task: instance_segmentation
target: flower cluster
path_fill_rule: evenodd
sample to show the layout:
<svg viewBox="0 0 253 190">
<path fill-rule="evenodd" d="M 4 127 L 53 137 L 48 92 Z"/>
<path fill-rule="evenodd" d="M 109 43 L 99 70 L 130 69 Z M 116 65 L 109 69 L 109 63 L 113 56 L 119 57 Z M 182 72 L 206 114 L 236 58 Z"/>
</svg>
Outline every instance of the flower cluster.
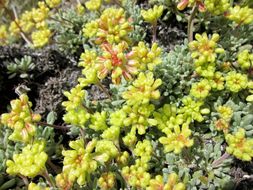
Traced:
<svg viewBox="0 0 253 190">
<path fill-rule="evenodd" d="M 160 189 L 167 190 L 185 190 L 186 188 L 184 183 L 180 182 L 179 183 L 179 178 L 177 174 L 175 173 L 171 173 L 168 177 L 168 179 L 166 183 L 164 185 L 163 178 L 161 175 L 157 175 L 155 178 L 150 180 L 150 184 L 148 188 L 147 186 L 147 190 L 156 190 Z"/>
<path fill-rule="evenodd" d="M 46 4 L 51 8 L 54 8 L 60 5 L 62 0 L 45 0 Z"/>
<path fill-rule="evenodd" d="M 229 106 L 218 106 L 217 109 L 218 114 L 219 112 L 220 118 L 221 118 L 225 120 L 226 121 L 230 121 L 233 115 L 233 111 L 231 107 Z"/>
<path fill-rule="evenodd" d="M 144 142 L 138 142 L 135 149 L 133 151 L 135 155 L 141 157 L 138 159 L 136 159 L 135 164 L 130 166 L 123 167 L 121 172 L 126 181 L 130 186 L 138 188 L 144 188 L 148 186 L 151 177 L 149 173 L 147 172 L 148 168 L 148 162 L 149 162 L 151 158 L 152 150 L 153 149 L 150 141 L 146 140 L 142 141 Z"/>
<path fill-rule="evenodd" d="M 115 185 L 115 174 L 111 172 L 107 172 L 109 173 L 103 173 L 99 179 L 98 180 L 98 185 L 101 189 L 102 190 L 108 190 L 112 189 Z"/>
<path fill-rule="evenodd" d="M 191 130 L 189 128 L 188 124 L 184 123 L 181 128 L 181 130 L 179 125 L 175 125 L 172 133 L 172 130 L 168 128 L 166 128 L 162 131 L 168 136 L 166 137 L 162 137 L 158 140 L 164 145 L 164 152 L 169 152 L 174 151 L 175 154 L 179 154 L 185 146 L 186 147 L 191 147 L 193 144 L 194 143 L 192 139 L 189 138 L 191 134 Z"/>
<path fill-rule="evenodd" d="M 253 156 L 253 139 L 249 139 L 245 138 L 245 131 L 243 128 L 239 128 L 239 130 L 234 134 L 236 135 L 227 134 L 225 137 L 227 144 L 228 142 L 228 148 L 227 146 L 226 151 L 230 154 L 232 154 L 239 159 L 246 161 L 250 161 Z"/>
<path fill-rule="evenodd" d="M 143 142 L 139 141 L 136 145 L 136 146 L 133 152 L 134 152 L 135 155 L 140 157 L 141 161 L 141 162 L 145 163 L 149 161 L 151 159 L 151 155 L 153 150 L 151 143 L 149 140 L 143 140 Z"/>
<path fill-rule="evenodd" d="M 138 62 L 134 60 L 130 60 L 130 54 L 125 54 L 125 50 L 127 49 L 127 44 L 123 42 L 117 45 L 103 44 L 102 46 L 103 50 L 103 54 L 99 57 L 96 65 L 98 72 L 98 78 L 102 79 L 106 77 L 110 72 L 111 74 L 112 80 L 114 84 L 119 84 L 121 80 L 121 76 L 123 76 L 126 80 L 130 80 L 132 79 L 132 75 L 136 75 L 138 72 Z"/>
<path fill-rule="evenodd" d="M 78 79 L 78 80 L 81 86 L 83 87 L 87 86 L 91 84 L 96 84 L 98 81 L 97 72 L 97 68 L 96 70 L 95 64 L 97 59 L 97 55 L 96 51 L 90 50 L 85 50 L 85 52 L 81 54 L 79 65 L 79 66 L 83 67 L 82 74 L 85 76 Z"/>
<path fill-rule="evenodd" d="M 167 123 L 170 119 L 171 122 L 176 116 L 177 111 L 177 107 L 175 105 L 165 104 L 161 109 L 160 107 L 157 111 L 156 110 L 153 114 L 155 121 L 156 119 L 157 124 L 157 128 L 162 131 L 163 129 L 167 127 Z"/>
<path fill-rule="evenodd" d="M 85 185 L 87 181 L 88 176 L 97 169 L 99 163 L 103 163 L 108 161 L 118 156 L 118 150 L 112 141 L 104 140 L 99 140 L 94 139 L 88 143 L 85 148 L 85 144 L 83 140 L 79 139 L 80 140 L 72 141 L 68 144 L 73 150 L 67 150 L 61 151 L 64 157 L 63 166 L 64 164 L 62 173 L 58 175 L 58 180 L 59 186 L 69 186 L 76 181 L 80 185 Z M 64 183 L 63 178 L 66 178 L 68 183 Z"/>
<path fill-rule="evenodd" d="M 139 135 L 145 134 L 146 130 L 148 127 L 149 126 L 153 126 L 157 124 L 156 120 L 155 120 L 151 118 L 152 114 L 155 109 L 154 105 L 152 104 L 142 104 L 144 105 L 128 106 L 123 106 L 122 110 L 127 114 L 127 116 L 123 123 L 126 126 L 130 126 L 136 128 L 138 132 Z"/>
<path fill-rule="evenodd" d="M 218 46 L 216 42 L 220 39 L 218 34 L 213 34 L 210 40 L 205 32 L 202 35 L 198 34 L 195 35 L 196 40 L 193 41 L 189 43 L 189 47 L 192 52 L 192 57 L 194 60 L 195 67 L 197 73 L 204 77 L 213 77 L 215 69 L 215 63 L 214 63 L 216 59 L 217 53 L 223 53 L 224 49 L 216 47 Z"/>
<path fill-rule="evenodd" d="M 6 162 L 7 168 L 6 172 L 11 175 L 15 175 L 19 174 L 32 178 L 44 172 L 45 168 L 45 164 L 47 160 L 48 157 L 46 153 L 44 152 L 45 144 L 43 141 L 39 141 L 28 145 L 22 149 L 22 153 L 13 155 L 13 161 L 9 160 Z"/>
<path fill-rule="evenodd" d="M 230 7 L 230 5 L 229 0 L 205 0 L 205 5 L 207 10 L 210 12 L 215 15 L 220 15 L 227 11 Z"/>
<path fill-rule="evenodd" d="M 88 113 L 86 108 L 83 105 L 83 101 L 85 97 L 85 92 L 80 85 L 78 85 L 74 88 L 72 88 L 70 92 L 64 92 L 64 94 L 68 99 L 68 101 L 64 101 L 62 104 L 65 108 L 67 112 L 62 119 L 66 122 L 83 128 L 85 124 L 88 120 L 90 118 L 90 114 Z"/>
<path fill-rule="evenodd" d="M 252 9 L 247 6 L 245 7 L 241 7 L 237 5 L 235 7 L 231 7 L 229 10 L 228 15 L 227 13 L 227 18 L 235 22 L 239 25 L 244 24 L 251 24 L 253 21 L 253 9 Z"/>
<path fill-rule="evenodd" d="M 72 189 L 71 188 L 73 184 L 73 182 L 71 182 L 68 178 L 68 174 L 67 172 L 63 172 L 59 174 L 55 177 L 56 184 L 58 188 L 66 190 Z"/>
<path fill-rule="evenodd" d="M 231 124 L 229 124 L 233 115 L 233 111 L 231 107 L 230 106 L 222 105 L 223 106 L 218 106 L 216 109 L 218 113 L 220 118 L 214 123 L 217 130 L 219 131 L 223 131 L 224 134 L 228 133 L 230 125 Z"/>
<path fill-rule="evenodd" d="M 146 169 L 138 165 L 140 164 L 136 164 L 134 165 L 128 166 L 123 168 L 121 173 L 128 184 L 133 187 L 140 188 L 144 188 L 148 186 L 149 184 L 150 178 L 151 178 L 149 173 L 144 170 Z"/>
<path fill-rule="evenodd" d="M 130 53 L 132 59 L 136 60 L 139 64 L 140 70 L 144 71 L 148 69 L 148 70 L 153 71 L 154 67 L 158 65 L 162 62 L 161 57 L 160 57 L 162 49 L 159 47 L 157 43 L 153 43 L 151 48 L 149 49 L 145 43 L 143 42 L 139 42 L 138 45 L 133 47 L 131 52 Z"/>
<path fill-rule="evenodd" d="M 112 81 L 115 84 L 119 84 L 123 76 L 126 81 L 132 80 L 134 76 L 138 74 L 140 71 L 144 71 L 148 69 L 152 71 L 155 66 L 161 63 L 161 49 L 155 42 L 150 49 L 145 44 L 144 42 L 139 42 L 138 46 L 134 46 L 129 52 L 128 49 L 128 45 L 125 41 L 118 44 L 114 44 L 104 43 L 101 46 L 101 55 L 97 55 L 96 50 L 85 50 L 85 53 L 81 54 L 79 65 L 83 67 L 82 74 L 86 77 L 79 78 L 80 86 L 84 87 L 90 84 L 97 84 L 99 79 L 103 79 L 109 75 L 111 75 Z"/>
<path fill-rule="evenodd" d="M 247 88 L 248 84 L 248 78 L 246 74 L 236 73 L 238 72 L 232 71 L 228 73 L 225 79 L 226 81 L 226 86 L 230 91 L 234 92 L 238 92 L 246 88 Z"/>
<path fill-rule="evenodd" d="M 107 113 L 104 111 L 100 112 L 102 113 L 98 112 L 97 112 L 91 115 L 90 119 L 91 123 L 89 126 L 89 128 L 96 130 L 94 131 L 104 130 L 108 128 L 107 123 L 106 125 Z"/>
<path fill-rule="evenodd" d="M 85 5 L 88 10 L 92 11 L 99 10 L 101 6 L 102 2 L 102 0 L 90 0 L 86 2 Z"/>
<path fill-rule="evenodd" d="M 156 23 L 157 21 L 161 16 L 163 12 L 163 8 L 164 9 L 162 5 L 158 6 L 156 5 L 152 8 L 154 9 L 148 9 L 147 11 L 145 10 L 141 10 L 141 15 L 143 16 L 144 20 L 152 24 Z"/>
<path fill-rule="evenodd" d="M 36 47 L 42 47 L 48 43 L 51 36 L 51 32 L 48 27 L 48 25 L 46 21 L 47 18 L 48 20 L 50 10 L 47 6 L 54 6 L 58 5 L 61 1 L 58 2 L 54 0 L 47 0 L 48 5 L 44 2 L 41 2 L 43 1 L 38 2 L 38 8 L 33 8 L 32 10 L 28 11 L 27 11 L 22 14 L 20 19 L 17 19 L 11 23 L 9 28 L 10 34 L 16 36 L 20 34 L 21 32 L 25 32 L 27 34 L 31 33 L 31 37 L 33 42 L 33 46 Z"/>
<path fill-rule="evenodd" d="M 4 45 L 6 44 L 7 39 L 8 35 L 7 30 L 7 26 L 5 25 L 0 25 L 0 43 Z"/>
<path fill-rule="evenodd" d="M 183 118 L 183 120 L 187 122 L 187 123 L 191 123 L 194 119 L 195 120 L 199 122 L 203 121 L 204 119 L 202 115 L 203 114 L 207 114 L 211 111 L 209 109 L 205 108 L 201 109 L 202 104 L 203 106 L 203 101 L 194 101 L 190 96 L 183 98 L 182 103 L 185 105 L 179 108 L 177 113 L 180 114 L 182 114 Z"/>
<path fill-rule="evenodd" d="M 160 93 L 158 89 L 157 89 L 162 83 L 161 79 L 157 79 L 155 80 L 153 76 L 153 73 L 150 72 L 146 73 L 141 72 L 138 76 L 138 77 L 128 89 L 128 90 L 123 93 L 122 97 L 126 100 L 127 100 L 128 105 L 133 105 L 146 104 L 150 102 L 150 100 L 155 100 L 159 99 L 160 95 Z"/>
<path fill-rule="evenodd" d="M 199 11 L 201 12 L 205 12 L 206 10 L 205 4 L 204 4 L 202 0 L 182 0 L 178 3 L 177 8 L 179 10 L 184 10 L 187 6 L 192 7 L 195 5 L 197 6 Z"/>
<path fill-rule="evenodd" d="M 209 92 L 211 89 L 211 87 L 208 80 L 206 79 L 202 79 L 200 82 L 196 83 L 193 84 L 191 88 L 190 94 L 195 97 L 198 98 L 202 99 L 206 98 L 209 94 Z"/>
<path fill-rule="evenodd" d="M 240 52 L 237 57 L 238 59 L 237 61 L 239 65 L 241 68 L 246 70 L 253 66 L 253 54 L 248 52 L 250 51 L 249 50 L 245 50 L 241 52 Z"/>
<path fill-rule="evenodd" d="M 21 94 L 23 95 L 20 95 L 19 99 L 12 100 L 10 103 L 11 105 L 11 112 L 9 113 L 5 113 L 1 115 L 1 122 L 5 125 L 13 129 L 13 133 L 8 138 L 14 141 L 21 141 L 26 143 L 32 140 L 33 136 L 35 135 L 36 127 L 36 122 L 40 121 L 41 117 L 39 114 L 34 114 L 31 109 L 32 105 L 32 103 L 28 100 L 28 96 L 25 94 Z"/>
<path fill-rule="evenodd" d="M 212 78 L 207 79 L 209 80 L 210 87 L 211 85 L 212 90 L 223 90 L 225 88 L 224 85 L 225 78 L 224 78 L 222 73 L 217 71 L 217 72 L 214 73 Z"/>
<path fill-rule="evenodd" d="M 106 42 L 111 44 L 114 43 L 119 43 L 123 41 L 129 42 L 128 35 L 128 33 L 132 31 L 132 28 L 130 22 L 126 18 L 124 10 L 121 7 L 120 9 L 114 8 L 108 8 L 103 11 L 103 12 L 99 19 L 96 20 L 86 24 L 83 30 L 84 36 L 89 38 L 94 37 L 96 38 L 95 42 L 96 44 L 100 44 Z"/>
<path fill-rule="evenodd" d="M 94 160 L 91 154 L 95 147 L 97 142 L 98 141 L 94 140 L 90 142 L 84 148 L 84 141 L 82 140 L 78 140 L 74 141 L 70 141 L 69 146 L 74 150 L 66 150 L 62 151 L 62 153 L 64 157 L 63 166 L 64 164 L 62 173 L 66 173 L 67 182 L 68 181 L 72 183 L 77 180 L 78 185 L 83 185 L 86 183 L 87 177 L 90 173 L 96 170 L 97 166 L 97 161 Z M 61 173 L 62 177 L 64 177 L 65 176 Z M 60 177 L 58 177 L 59 179 L 58 181 L 60 182 Z"/>
</svg>

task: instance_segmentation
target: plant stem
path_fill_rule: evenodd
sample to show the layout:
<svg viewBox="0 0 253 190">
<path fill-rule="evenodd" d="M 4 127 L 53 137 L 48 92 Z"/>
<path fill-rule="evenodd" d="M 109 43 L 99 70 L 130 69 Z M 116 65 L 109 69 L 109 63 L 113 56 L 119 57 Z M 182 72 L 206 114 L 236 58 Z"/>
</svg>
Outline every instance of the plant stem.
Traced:
<svg viewBox="0 0 253 190">
<path fill-rule="evenodd" d="M 24 183 L 28 188 L 29 182 L 27 178 L 27 177 L 24 176 L 20 174 L 19 176 L 23 181 Z"/>
<path fill-rule="evenodd" d="M 80 128 L 80 132 L 83 139 L 85 140 L 85 134 L 84 129 Z"/>
<path fill-rule="evenodd" d="M 112 99 L 111 95 L 109 93 L 107 90 L 107 88 L 106 90 L 100 81 L 97 83 L 97 84 L 100 89 L 107 95 L 109 99 Z"/>
<path fill-rule="evenodd" d="M 45 123 L 47 122 L 43 122 L 37 121 L 39 122 L 35 122 L 40 125 L 44 125 L 55 128 L 55 129 L 59 129 L 64 131 L 68 131 L 69 129 L 69 128 L 65 126 L 61 126 Z"/>
<path fill-rule="evenodd" d="M 193 39 L 193 29 L 194 23 L 193 21 L 195 16 L 197 12 L 197 8 L 196 4 L 195 4 L 192 9 L 190 16 L 188 20 L 187 34 L 188 38 L 188 42 L 191 42 Z"/>
<path fill-rule="evenodd" d="M 220 165 L 223 161 L 230 157 L 230 153 L 229 155 L 226 151 L 221 157 L 216 160 L 213 161 L 212 166 L 214 168 L 215 168 Z"/>
<path fill-rule="evenodd" d="M 156 42 L 157 30 L 157 20 L 153 25 L 153 32 L 152 43 L 155 43 Z"/>
<path fill-rule="evenodd" d="M 56 174 L 60 173 L 61 172 L 61 168 L 53 163 L 50 158 L 48 158 L 47 163 L 49 166 L 49 167 L 53 169 Z"/>
<path fill-rule="evenodd" d="M 13 20 L 19 29 L 20 31 L 21 36 L 24 40 L 29 46 L 32 46 L 32 43 L 29 38 L 25 33 L 22 28 L 16 20 L 18 20 L 18 17 L 16 11 L 14 7 L 12 7 L 12 9 L 15 19 Z M 7 10 L 8 10 L 5 6 L 4 8 Z"/>
<path fill-rule="evenodd" d="M 45 169 L 45 170 L 42 174 L 43 178 L 44 177 L 48 183 L 50 187 L 54 187 L 55 189 L 56 185 L 55 184 L 49 175 L 47 169 Z"/>
</svg>

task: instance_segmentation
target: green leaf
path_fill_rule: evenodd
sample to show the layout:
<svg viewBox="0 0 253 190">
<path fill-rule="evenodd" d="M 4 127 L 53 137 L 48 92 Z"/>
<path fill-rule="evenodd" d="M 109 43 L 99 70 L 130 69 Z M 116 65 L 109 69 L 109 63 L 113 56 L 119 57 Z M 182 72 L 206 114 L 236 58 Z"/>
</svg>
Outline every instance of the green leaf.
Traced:
<svg viewBox="0 0 253 190">
<path fill-rule="evenodd" d="M 57 118 L 57 113 L 53 111 L 49 112 L 49 114 L 47 115 L 47 119 L 46 119 L 48 124 L 54 124 L 54 123 Z"/>
</svg>

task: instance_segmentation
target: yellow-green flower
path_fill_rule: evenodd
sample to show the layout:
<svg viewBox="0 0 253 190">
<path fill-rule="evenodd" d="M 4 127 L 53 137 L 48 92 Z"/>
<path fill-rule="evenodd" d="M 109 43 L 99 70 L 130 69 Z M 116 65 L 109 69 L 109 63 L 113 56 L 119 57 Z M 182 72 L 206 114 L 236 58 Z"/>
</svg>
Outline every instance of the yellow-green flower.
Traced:
<svg viewBox="0 0 253 190">
<path fill-rule="evenodd" d="M 195 101 L 190 97 L 188 96 L 182 99 L 183 106 L 179 108 L 177 113 L 180 114 L 182 114 L 182 118 L 179 120 L 182 120 L 188 123 L 190 123 L 194 120 L 199 121 L 197 122 L 202 122 L 204 119 L 202 115 L 203 114 L 207 114 L 211 111 L 207 108 L 201 109 L 202 104 L 203 106 L 203 101 Z"/>
<path fill-rule="evenodd" d="M 247 75 L 239 73 L 234 72 L 236 71 L 232 71 L 228 73 L 225 79 L 226 79 L 226 86 L 230 91 L 235 92 L 239 92 L 239 91 L 244 89 L 247 88 L 248 83 L 248 79 Z"/>
<path fill-rule="evenodd" d="M 101 6 L 102 2 L 102 0 L 90 0 L 86 2 L 85 5 L 88 10 L 92 11 L 99 10 Z"/>
<path fill-rule="evenodd" d="M 73 149 L 71 150 L 66 150 L 62 151 L 63 157 L 64 155 L 63 166 L 63 172 L 67 174 L 67 179 L 72 183 L 76 181 L 77 180 L 78 185 L 82 185 L 86 184 L 86 182 L 88 175 L 96 170 L 97 166 L 97 161 L 95 161 L 91 154 L 94 150 L 97 143 L 97 141 L 93 140 L 86 145 L 86 148 L 84 142 L 82 139 L 74 141 L 70 141 L 69 146 Z"/>
<path fill-rule="evenodd" d="M 51 31 L 49 29 L 45 28 L 45 29 L 38 30 L 33 32 L 31 36 L 32 37 L 33 45 L 33 46 L 37 48 L 45 46 L 49 41 L 49 40 L 51 36 Z"/>
<path fill-rule="evenodd" d="M 240 52 L 237 57 L 238 59 L 238 61 L 237 61 L 239 65 L 242 69 L 248 69 L 253 66 L 253 54 L 249 53 L 249 50 L 245 50 L 241 52 Z"/>
<path fill-rule="evenodd" d="M 154 79 L 153 74 L 154 73 L 149 72 L 145 74 L 146 73 L 141 72 L 138 76 L 138 77 L 128 89 L 128 90 L 123 93 L 122 97 L 126 100 L 129 105 L 133 105 L 144 104 L 149 103 L 150 100 L 154 99 L 159 99 L 160 95 L 160 93 L 158 89 L 157 89 L 162 83 L 161 79 Z"/>
<path fill-rule="evenodd" d="M 227 11 L 230 7 L 230 3 L 229 0 L 205 0 L 205 2 L 204 2 L 206 7 L 208 11 L 215 15 L 220 15 Z"/>
<path fill-rule="evenodd" d="M 149 126 L 154 126 L 158 123 L 157 122 L 156 120 L 151 118 L 153 112 L 155 108 L 153 104 L 140 104 L 142 105 L 137 104 L 133 106 L 125 105 L 127 106 L 123 106 L 122 110 L 126 113 L 127 113 L 127 116 L 123 123 L 124 125 L 122 126 L 130 126 L 138 130 L 138 134 L 142 135 L 145 134 L 146 130 Z"/>
<path fill-rule="evenodd" d="M 233 111 L 231 107 L 227 106 L 219 106 L 217 109 L 218 112 L 221 118 L 227 121 L 231 121 L 229 120 L 231 119 L 233 115 Z"/>
<path fill-rule="evenodd" d="M 79 15 L 81 15 L 85 13 L 85 7 L 80 3 L 79 3 L 76 5 L 76 9 Z"/>
<path fill-rule="evenodd" d="M 8 138 L 14 141 L 19 141 L 27 143 L 32 140 L 35 134 L 36 130 L 36 122 L 40 121 L 41 117 L 39 114 L 34 114 L 31 109 L 32 105 L 32 104 L 29 100 L 28 96 L 25 94 L 21 94 L 23 95 L 20 95 L 19 99 L 12 100 L 10 103 L 11 105 L 11 112 L 9 113 L 5 113 L 1 115 L 1 123 L 13 129 L 13 133 Z"/>
<path fill-rule="evenodd" d="M 172 173 L 168 176 L 168 180 L 164 187 L 164 190 L 185 190 L 186 188 L 185 184 L 181 182 L 179 182 L 179 178 L 177 174 L 176 173 Z"/>
<path fill-rule="evenodd" d="M 55 8 L 55 7 L 59 6 L 62 0 L 45 0 L 46 4 L 51 8 Z"/>
<path fill-rule="evenodd" d="M 228 121 L 227 121 L 223 119 L 220 119 L 218 120 L 214 123 L 217 130 L 219 131 L 223 131 L 224 133 L 228 133 L 229 129 L 229 125 Z"/>
<path fill-rule="evenodd" d="M 98 22 L 96 21 L 92 21 L 88 23 L 87 23 L 83 29 L 84 30 L 82 30 L 85 37 L 90 38 L 96 35 L 98 30 Z"/>
<path fill-rule="evenodd" d="M 219 90 L 223 90 L 224 88 L 224 83 L 225 79 L 222 74 L 221 72 L 215 72 L 212 78 L 210 79 L 209 80 L 209 84 L 211 85 L 212 89 Z"/>
<path fill-rule="evenodd" d="M 223 53 L 224 51 L 224 49 L 220 48 L 217 47 L 217 42 L 219 39 L 219 35 L 215 33 L 215 34 L 212 35 L 211 39 L 209 39 L 206 33 L 201 34 L 203 35 L 197 34 L 195 36 L 196 40 L 193 41 L 189 43 L 189 47 L 192 52 L 192 58 L 196 59 L 198 60 L 196 60 L 199 65 L 201 65 L 209 62 L 212 63 L 215 61 L 217 52 L 218 53 Z"/>
<path fill-rule="evenodd" d="M 13 155 L 13 160 L 7 160 L 6 164 L 7 168 L 6 172 L 11 175 L 15 175 L 19 174 L 32 178 L 44 172 L 45 168 L 45 164 L 47 160 L 48 157 L 46 153 L 44 152 L 45 144 L 43 141 L 38 141 L 33 144 L 28 145 L 22 149 L 22 153 Z"/>
<path fill-rule="evenodd" d="M 149 173 L 147 172 L 145 167 L 139 166 L 139 164 L 134 164 L 136 165 L 127 166 L 122 168 L 122 175 L 129 186 L 134 187 L 138 189 L 146 189 L 146 188 L 149 184 L 150 179 L 151 177 Z M 136 162 L 138 161 L 137 159 Z M 140 163 L 140 160 L 139 161 Z"/>
<path fill-rule="evenodd" d="M 0 25 L 0 42 L 1 44 L 5 44 L 8 36 L 7 30 L 7 26 L 5 25 Z"/>
<path fill-rule="evenodd" d="M 57 174 L 57 176 L 55 178 L 56 184 L 59 189 L 62 189 L 67 190 L 71 189 L 71 188 L 73 184 L 73 182 L 71 182 L 68 178 L 68 174 L 67 172 L 63 172 L 59 174 Z"/>
<path fill-rule="evenodd" d="M 101 190 L 109 190 L 111 189 L 115 186 L 116 178 L 115 174 L 111 172 L 107 172 L 109 173 L 103 173 L 98 180 L 98 186 L 99 186 Z"/>
<path fill-rule="evenodd" d="M 68 113 L 64 114 L 63 119 L 66 123 L 70 123 L 70 124 L 78 126 L 83 128 L 85 124 L 88 120 L 90 117 L 90 115 L 86 109 L 83 105 L 83 100 L 85 99 L 86 93 L 82 88 L 82 86 L 80 85 L 75 86 L 77 87 L 72 88 L 70 92 L 67 91 L 63 93 L 68 99 L 68 101 L 64 101 L 62 104 L 65 108 L 67 112 Z"/>
<path fill-rule="evenodd" d="M 193 84 L 190 92 L 191 95 L 197 98 L 202 98 L 202 99 L 206 98 L 209 94 L 209 92 L 211 89 L 211 87 L 208 80 L 206 79 L 201 80 L 200 82 L 196 83 Z"/>
<path fill-rule="evenodd" d="M 228 142 L 228 148 L 227 146 L 226 150 L 229 154 L 233 154 L 235 157 L 244 161 L 251 161 L 251 160 L 253 156 L 253 139 L 249 139 L 245 138 L 245 131 L 243 128 L 239 128 L 239 129 L 234 135 L 228 134 L 225 137 L 227 144 Z"/>
<path fill-rule="evenodd" d="M 157 21 L 161 16 L 163 12 L 163 8 L 164 9 L 162 5 L 158 6 L 156 5 L 151 9 L 146 10 L 148 11 L 144 10 L 141 10 L 141 14 L 145 21 L 146 21 L 152 24 L 156 23 Z"/>
<path fill-rule="evenodd" d="M 101 15 L 99 19 L 96 20 L 86 24 L 83 30 L 84 36 L 89 38 L 94 37 L 95 37 L 95 43 L 97 44 L 101 44 L 105 42 L 112 44 L 116 43 L 116 44 L 120 43 L 124 41 L 128 42 L 129 40 L 128 35 L 132 30 L 133 29 L 131 25 L 130 19 L 127 20 L 126 17 L 124 10 L 121 8 L 115 8 L 111 7 L 104 10 Z"/>
<path fill-rule="evenodd" d="M 239 25 L 244 24 L 251 24 L 253 21 L 253 9 L 249 8 L 248 6 L 244 7 L 241 7 L 237 5 L 235 7 L 231 7 L 229 10 L 229 11 L 226 16 L 229 19 L 235 22 Z"/>
<path fill-rule="evenodd" d="M 35 23 L 38 23 L 43 21 L 48 18 L 49 14 L 49 9 L 45 3 L 46 2 L 40 1 L 38 3 L 38 8 L 35 9 L 34 7 L 31 12 L 32 12 L 32 17 Z"/>
<path fill-rule="evenodd" d="M 158 45 L 157 43 L 153 43 L 151 48 L 148 48 L 146 44 L 143 42 L 139 42 L 138 45 L 133 47 L 131 52 L 129 54 L 131 59 L 135 60 L 139 63 L 140 69 L 144 71 L 148 69 L 148 70 L 152 71 L 156 65 L 160 65 L 158 64 L 162 63 L 161 54 L 162 50 Z"/>
<path fill-rule="evenodd" d="M 28 187 L 28 190 L 51 190 L 49 189 L 51 188 L 47 187 L 41 185 L 38 185 L 32 182 L 31 182 Z"/>
<path fill-rule="evenodd" d="M 189 138 L 191 134 L 191 130 L 189 128 L 187 124 L 183 124 L 181 130 L 179 125 L 174 126 L 174 130 L 173 131 L 171 130 L 172 129 L 166 128 L 162 131 L 168 136 L 166 137 L 161 137 L 158 141 L 164 145 L 164 151 L 165 153 L 173 151 L 175 154 L 179 154 L 185 146 L 186 147 L 191 147 L 193 144 L 194 143 L 192 139 Z"/>
</svg>

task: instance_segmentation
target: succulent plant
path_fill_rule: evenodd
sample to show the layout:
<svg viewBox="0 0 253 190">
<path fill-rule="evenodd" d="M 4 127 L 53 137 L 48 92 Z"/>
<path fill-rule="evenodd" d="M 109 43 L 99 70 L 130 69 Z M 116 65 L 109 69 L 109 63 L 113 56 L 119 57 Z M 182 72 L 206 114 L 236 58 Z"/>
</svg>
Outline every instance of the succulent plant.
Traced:
<svg viewBox="0 0 253 190">
<path fill-rule="evenodd" d="M 177 100 L 181 98 L 185 95 L 189 93 L 190 87 L 193 80 L 192 78 L 193 70 L 192 58 L 187 46 L 187 42 L 185 40 L 185 43 L 181 45 L 176 45 L 174 49 L 170 52 L 169 53 L 164 55 L 163 58 L 164 58 L 161 64 L 157 66 L 154 70 L 154 74 L 155 78 L 160 78 L 163 82 L 160 88 L 162 95 L 166 97 L 170 101 L 177 102 Z"/>
<path fill-rule="evenodd" d="M 19 75 L 20 78 L 32 78 L 33 76 L 33 74 L 29 74 L 30 71 L 34 70 L 35 66 L 35 65 L 32 61 L 32 57 L 28 56 L 25 55 L 25 56 L 20 59 L 20 60 L 16 58 L 15 57 L 14 62 L 10 63 L 6 63 L 7 67 L 6 65 L 8 71 L 7 72 L 9 75 L 9 79 L 13 78 L 17 75 Z"/>
</svg>

